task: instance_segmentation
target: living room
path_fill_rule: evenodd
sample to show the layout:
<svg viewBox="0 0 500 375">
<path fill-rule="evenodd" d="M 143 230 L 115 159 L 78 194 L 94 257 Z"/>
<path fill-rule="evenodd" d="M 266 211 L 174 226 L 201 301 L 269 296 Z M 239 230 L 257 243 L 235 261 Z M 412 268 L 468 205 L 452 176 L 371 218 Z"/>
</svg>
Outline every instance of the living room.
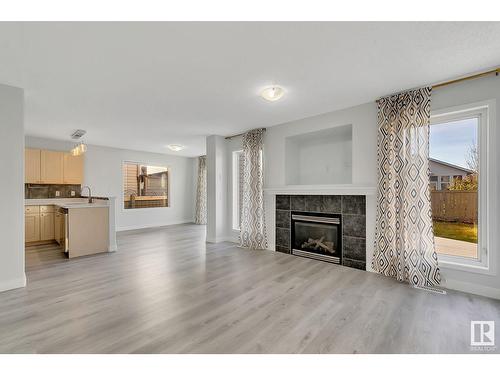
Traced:
<svg viewBox="0 0 500 375">
<path fill-rule="evenodd" d="M 500 22 L 434 21 L 400 22 L 294 20 L 241 22 L 237 17 L 226 22 L 144 20 L 113 22 L 63 17 L 58 21 L 41 22 L 21 19 L 0 21 L 0 107 L 3 211 L 0 215 L 4 243 L 0 256 L 0 354 L 287 354 L 292 359 L 294 354 L 498 354 L 494 322 L 500 320 L 499 181 Z"/>
</svg>

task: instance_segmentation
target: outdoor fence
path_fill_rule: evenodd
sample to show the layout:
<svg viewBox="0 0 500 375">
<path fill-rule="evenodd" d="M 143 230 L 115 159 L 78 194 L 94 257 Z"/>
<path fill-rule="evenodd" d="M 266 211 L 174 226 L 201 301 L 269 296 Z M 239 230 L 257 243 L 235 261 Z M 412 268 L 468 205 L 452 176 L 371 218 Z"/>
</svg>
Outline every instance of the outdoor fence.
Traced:
<svg viewBox="0 0 500 375">
<path fill-rule="evenodd" d="M 432 215 L 434 220 L 451 221 L 466 223 L 476 223 L 478 216 L 478 195 L 477 191 L 431 191 L 431 197 Z"/>
</svg>

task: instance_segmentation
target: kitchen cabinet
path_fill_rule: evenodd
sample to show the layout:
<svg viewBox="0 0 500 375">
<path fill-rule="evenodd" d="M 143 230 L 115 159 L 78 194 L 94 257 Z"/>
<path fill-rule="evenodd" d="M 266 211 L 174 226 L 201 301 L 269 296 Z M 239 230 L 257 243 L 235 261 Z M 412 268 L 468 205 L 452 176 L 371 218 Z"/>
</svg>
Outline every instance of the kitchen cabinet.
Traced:
<svg viewBox="0 0 500 375">
<path fill-rule="evenodd" d="M 81 185 L 83 182 L 83 167 L 84 161 L 82 155 L 74 156 L 68 152 L 64 152 L 47 150 L 31 149 L 27 148 L 25 151 L 25 183 L 38 184 L 64 184 Z"/>
<path fill-rule="evenodd" d="M 64 153 L 63 158 L 63 184 L 72 184 L 79 185 L 83 183 L 83 155 L 74 156 L 69 153 Z"/>
<path fill-rule="evenodd" d="M 54 225 L 54 212 L 47 212 L 43 213 L 40 213 L 40 240 L 43 241 L 54 240 L 55 238 Z"/>
<path fill-rule="evenodd" d="M 109 206 L 105 200 L 101 203 L 87 204 L 76 204 L 74 208 L 70 205 L 65 208 L 54 205 L 25 205 L 25 238 L 26 246 L 35 245 L 56 241 L 69 258 L 73 258 L 110 251 L 110 235 Z"/>
<path fill-rule="evenodd" d="M 55 151 L 41 150 L 41 162 L 40 177 L 41 183 L 48 184 L 63 184 L 63 165 L 64 153 Z"/>
<path fill-rule="evenodd" d="M 44 205 L 40 206 L 25 206 L 25 243 L 44 241 L 50 241 L 55 239 L 55 214 L 53 205 Z"/>
<path fill-rule="evenodd" d="M 40 241 L 40 217 L 38 213 L 34 213 L 36 214 L 25 214 L 25 242 L 33 242 Z"/>
<path fill-rule="evenodd" d="M 25 149 L 25 183 L 40 183 L 41 161 L 41 150 L 37 149 Z"/>
<path fill-rule="evenodd" d="M 109 252 L 109 207 L 88 207 L 86 208 L 69 208 L 68 213 L 68 246 L 68 258 L 72 258 L 105 252 Z"/>
<path fill-rule="evenodd" d="M 40 207 L 38 206 L 31 205 L 29 206 L 25 206 L 25 214 L 39 214 L 40 211 Z"/>
</svg>

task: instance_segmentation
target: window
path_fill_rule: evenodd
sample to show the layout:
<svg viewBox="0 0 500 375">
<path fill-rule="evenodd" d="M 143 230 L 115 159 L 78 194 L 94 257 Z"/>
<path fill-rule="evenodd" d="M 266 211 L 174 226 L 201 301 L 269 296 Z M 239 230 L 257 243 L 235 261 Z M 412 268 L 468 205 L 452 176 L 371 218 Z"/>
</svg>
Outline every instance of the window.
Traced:
<svg viewBox="0 0 500 375">
<path fill-rule="evenodd" d="M 450 185 L 450 176 L 441 176 L 440 181 L 440 190 L 448 190 Z"/>
<path fill-rule="evenodd" d="M 486 249 L 487 230 L 486 215 L 486 181 L 485 177 L 486 165 L 486 141 L 488 112 L 486 107 L 479 108 L 463 109 L 456 112 L 440 113 L 431 117 L 430 136 L 430 177 L 431 201 L 436 251 L 441 264 L 460 269 L 464 267 L 473 268 L 487 268 L 488 262 L 488 257 Z"/>
<path fill-rule="evenodd" d="M 123 163 L 123 197 L 124 209 L 152 208 L 155 207 L 169 207 L 169 171 L 167 167 L 155 166 L 151 166 L 139 163 L 129 162 Z"/>
<path fill-rule="evenodd" d="M 438 176 L 432 175 L 430 177 L 430 184 L 431 190 L 437 190 L 438 182 Z"/>
<path fill-rule="evenodd" d="M 240 149 L 239 151 L 234 151 L 232 155 L 232 220 L 232 226 L 233 230 L 240 230 L 241 216 L 243 200 L 243 189 L 242 185 L 243 181 L 243 153 Z"/>
</svg>

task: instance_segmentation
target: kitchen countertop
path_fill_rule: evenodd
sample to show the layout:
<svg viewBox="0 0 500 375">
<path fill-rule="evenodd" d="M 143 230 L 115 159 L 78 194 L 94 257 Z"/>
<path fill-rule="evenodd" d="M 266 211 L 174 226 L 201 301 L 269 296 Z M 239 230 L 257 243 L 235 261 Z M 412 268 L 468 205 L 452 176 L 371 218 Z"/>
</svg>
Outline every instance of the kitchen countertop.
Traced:
<svg viewBox="0 0 500 375">
<path fill-rule="evenodd" d="M 104 199 L 94 199 L 94 203 L 88 203 L 88 198 L 51 198 L 47 199 L 25 199 L 25 206 L 38 205 L 54 205 L 60 207 L 69 209 L 78 208 L 88 208 L 109 207 L 109 201 Z"/>
</svg>

